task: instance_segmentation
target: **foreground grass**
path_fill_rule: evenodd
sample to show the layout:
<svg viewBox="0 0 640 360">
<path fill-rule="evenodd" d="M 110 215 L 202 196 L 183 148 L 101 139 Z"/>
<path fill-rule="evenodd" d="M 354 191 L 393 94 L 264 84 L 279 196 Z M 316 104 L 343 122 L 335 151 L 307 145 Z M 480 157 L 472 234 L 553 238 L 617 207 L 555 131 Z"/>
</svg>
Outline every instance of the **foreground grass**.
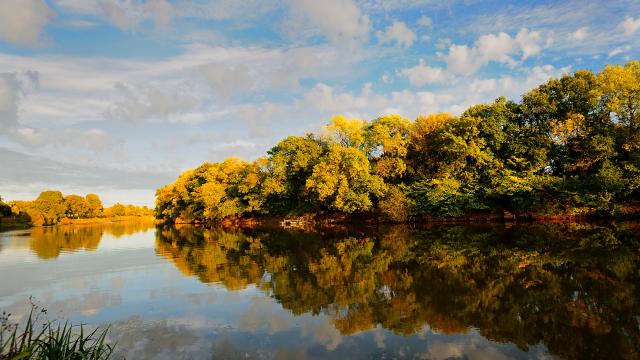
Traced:
<svg viewBox="0 0 640 360">
<path fill-rule="evenodd" d="M 11 322 L 8 314 L 3 312 L 0 316 L 0 360 L 35 359 L 85 359 L 96 360 L 109 359 L 113 353 L 114 347 L 105 342 L 109 328 L 98 328 L 86 333 L 83 325 L 74 325 L 67 322 L 61 323 L 54 321 L 40 321 L 40 317 L 46 317 L 46 309 L 43 309 L 32 303 L 32 308 L 24 326 Z"/>
</svg>

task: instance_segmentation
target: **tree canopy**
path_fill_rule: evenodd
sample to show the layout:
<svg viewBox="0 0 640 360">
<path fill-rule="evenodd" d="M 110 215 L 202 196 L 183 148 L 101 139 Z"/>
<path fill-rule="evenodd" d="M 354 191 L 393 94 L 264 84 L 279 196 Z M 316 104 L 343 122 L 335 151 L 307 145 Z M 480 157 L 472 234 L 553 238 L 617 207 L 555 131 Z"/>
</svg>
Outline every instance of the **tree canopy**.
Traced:
<svg viewBox="0 0 640 360">
<path fill-rule="evenodd" d="M 616 214 L 640 200 L 640 61 L 632 61 L 624 65 L 607 66 L 597 74 L 587 70 L 581 70 L 552 79 L 524 94 L 518 102 L 501 97 L 490 103 L 471 106 L 459 116 L 448 114 L 423 115 L 412 121 L 395 114 L 384 115 L 370 121 L 338 115 L 317 135 L 289 136 L 268 151 L 266 157 L 250 162 L 230 158 L 220 163 L 207 163 L 181 174 L 176 182 L 157 190 L 156 215 L 165 221 L 215 221 L 230 217 L 316 213 L 325 214 L 359 214 L 380 215 L 392 221 L 403 221 L 413 216 L 458 216 L 487 212 L 524 214 Z"/>
<path fill-rule="evenodd" d="M 90 194 L 83 196 L 71 194 L 65 196 L 59 191 L 48 190 L 43 192 L 33 201 L 15 201 L 5 204 L 0 200 L 0 216 L 13 216 L 22 220 L 23 224 L 29 224 L 33 226 L 53 225 L 58 223 L 64 219 L 81 219 L 98 218 L 120 216 L 153 216 L 153 211 L 145 206 L 125 205 L 117 203 L 110 207 L 104 208 L 101 200 L 99 196 L 95 194 Z"/>
</svg>

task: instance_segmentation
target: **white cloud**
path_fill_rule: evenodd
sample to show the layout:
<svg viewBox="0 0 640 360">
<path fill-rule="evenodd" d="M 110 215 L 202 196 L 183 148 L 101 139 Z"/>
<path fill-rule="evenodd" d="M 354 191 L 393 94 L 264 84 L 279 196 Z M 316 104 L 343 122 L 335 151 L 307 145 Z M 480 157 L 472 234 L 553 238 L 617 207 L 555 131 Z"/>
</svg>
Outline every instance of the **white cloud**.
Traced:
<svg viewBox="0 0 640 360">
<path fill-rule="evenodd" d="M 420 59 L 419 65 L 409 68 L 401 69 L 399 72 L 400 75 L 406 77 L 411 85 L 420 86 L 430 84 L 442 83 L 448 80 L 449 76 L 444 68 L 436 67 L 431 67 L 426 65 L 424 59 Z"/>
<path fill-rule="evenodd" d="M 432 19 L 427 16 L 423 15 L 417 20 L 417 24 L 424 27 L 428 27 L 432 26 L 433 22 Z"/>
<path fill-rule="evenodd" d="M 619 26 L 621 28 L 625 35 L 631 35 L 635 33 L 636 31 L 640 29 L 640 17 L 636 19 L 632 17 L 626 17 L 625 20 L 620 23 Z"/>
<path fill-rule="evenodd" d="M 381 43 L 392 43 L 394 42 L 406 48 L 411 46 L 416 39 L 416 34 L 412 30 L 408 28 L 404 22 L 398 21 L 394 21 L 392 25 L 388 27 L 385 31 L 378 31 L 376 35 L 378 39 Z"/>
<path fill-rule="evenodd" d="M 543 48 L 551 45 L 552 39 L 551 37 L 547 38 L 543 43 L 542 38 L 542 34 L 537 31 L 530 31 L 526 28 L 522 28 L 518 33 L 515 39 L 516 48 L 520 50 L 522 54 L 522 60 L 525 60 L 531 56 L 534 56 L 540 54 Z"/>
<path fill-rule="evenodd" d="M 369 33 L 370 23 L 369 17 L 361 12 L 360 8 L 351 0 L 326 0 L 322 1 L 312 0 L 290 0 L 290 26 L 293 26 L 292 34 L 296 36 L 309 36 L 313 35 L 314 30 L 324 36 L 332 42 L 349 42 L 366 39 Z M 309 28 L 314 29 L 311 34 L 305 33 Z"/>
<path fill-rule="evenodd" d="M 574 41 L 578 41 L 578 42 L 586 40 L 589 34 L 589 30 L 587 26 L 585 26 L 578 29 L 574 32 L 570 34 L 569 33 L 568 39 Z"/>
<path fill-rule="evenodd" d="M 631 50 L 631 46 L 630 45 L 626 45 L 624 46 L 620 46 L 615 48 L 608 52 L 608 57 L 613 57 L 622 53 L 623 53 L 627 52 Z"/>
<path fill-rule="evenodd" d="M 4 0 L 0 2 L 0 39 L 21 46 L 36 46 L 42 43 L 41 31 L 52 20 L 55 15 L 53 11 L 44 0 Z"/>
<path fill-rule="evenodd" d="M 558 77 L 570 71 L 570 67 L 566 67 L 558 69 L 551 65 L 545 65 L 543 66 L 536 66 L 527 70 L 526 77 L 515 77 L 507 75 L 496 78 L 480 79 L 473 79 L 468 85 L 468 93 L 466 96 L 474 97 L 480 101 L 490 95 L 494 97 L 503 96 L 513 99 L 517 99 L 525 92 L 554 77 Z"/>
<path fill-rule="evenodd" d="M 419 65 L 410 68 L 400 69 L 399 74 L 408 78 L 412 85 L 423 85 L 443 82 L 452 79 L 456 76 L 469 76 L 474 74 L 481 68 L 491 62 L 499 62 L 513 67 L 530 57 L 539 54 L 549 41 L 543 43 L 542 34 L 539 32 L 522 29 L 513 37 L 506 33 L 488 34 L 480 36 L 472 46 L 452 44 L 449 48 L 449 53 L 439 55 L 447 63 L 446 68 L 426 66 L 422 60 Z M 520 55 L 519 59 L 514 57 Z"/>
<path fill-rule="evenodd" d="M 373 115 L 376 111 L 386 106 L 388 101 L 383 96 L 372 93 L 370 86 L 364 87 L 360 95 L 349 92 L 340 92 L 328 85 L 323 83 L 318 83 L 311 89 L 305 93 L 303 100 L 302 107 L 309 107 L 317 111 L 328 114 L 339 113 L 347 113 L 368 114 Z"/>
<path fill-rule="evenodd" d="M 476 72 L 482 67 L 492 61 L 503 63 L 512 66 L 516 66 L 517 62 L 513 55 L 520 54 L 520 61 L 523 61 L 532 56 L 537 55 L 541 52 L 544 46 L 541 33 L 522 28 L 514 38 L 503 32 L 496 34 L 490 34 L 484 35 L 478 38 L 472 47 L 465 45 L 451 45 L 448 53 L 442 56 L 447 64 L 447 70 L 453 74 L 462 75 L 470 75 Z"/>
<path fill-rule="evenodd" d="M 148 119 L 175 121 L 177 113 L 186 121 L 207 119 L 194 113 L 208 113 L 209 109 L 198 108 L 188 111 L 196 102 L 223 105 L 239 98 L 263 92 L 282 91 L 294 94 L 301 89 L 300 80 L 305 79 L 316 79 L 324 81 L 348 78 L 352 72 L 353 66 L 370 54 L 365 50 L 346 58 L 340 48 L 328 45 L 282 49 L 255 47 L 213 47 L 202 45 L 187 45 L 182 54 L 158 60 L 142 60 L 93 57 L 89 58 L 45 55 L 32 57 L 0 54 L 0 69 L 12 69 L 19 74 L 32 69 L 38 70 L 41 78 L 39 89 L 21 102 L 21 117 L 25 125 L 35 128 L 104 121 L 106 112 L 108 120 L 118 119 L 133 122 Z M 119 83 L 126 84 L 131 91 L 127 93 L 114 86 Z"/>
<path fill-rule="evenodd" d="M 315 110 L 317 121 L 326 121 L 329 115 L 340 113 L 370 119 L 386 113 L 397 113 L 412 118 L 418 115 L 441 112 L 460 114 L 473 104 L 489 102 L 500 96 L 504 96 L 510 99 L 519 100 L 522 94 L 548 80 L 552 77 L 557 77 L 570 71 L 569 67 L 558 69 L 551 65 L 544 65 L 527 69 L 522 75 L 480 79 L 472 78 L 465 82 L 451 83 L 446 87 L 432 91 L 412 91 L 406 90 L 387 93 L 376 93 L 370 86 L 366 86 L 358 93 L 343 91 L 323 83 L 318 83 L 304 95 L 303 99 L 296 104 L 296 109 L 303 109 L 307 114 L 309 109 Z"/>
<path fill-rule="evenodd" d="M 159 87 L 147 86 L 132 86 L 118 82 L 115 87 L 121 92 L 121 99 L 117 101 L 106 110 L 105 116 L 109 119 L 137 124 L 147 120 L 161 120 L 168 121 L 174 115 L 183 113 L 195 108 L 200 103 L 196 98 L 176 88 L 163 89 Z"/>
</svg>

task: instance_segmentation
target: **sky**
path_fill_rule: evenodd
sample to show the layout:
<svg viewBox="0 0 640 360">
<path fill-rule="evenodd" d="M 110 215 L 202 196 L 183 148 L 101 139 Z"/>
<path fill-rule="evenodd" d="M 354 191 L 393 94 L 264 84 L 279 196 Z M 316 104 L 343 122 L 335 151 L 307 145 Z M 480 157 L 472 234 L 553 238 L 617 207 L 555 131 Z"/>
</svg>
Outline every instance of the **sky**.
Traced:
<svg viewBox="0 0 640 360">
<path fill-rule="evenodd" d="M 175 180 L 179 173 L 207 161 L 220 161 L 233 155 L 250 161 L 263 155 L 283 137 L 319 131 L 336 113 L 371 120 L 383 114 L 398 113 L 412 120 L 419 115 L 441 112 L 460 114 L 471 104 L 489 102 L 502 95 L 517 101 L 524 92 L 554 77 L 580 69 L 600 70 L 605 64 L 621 64 L 640 57 L 640 0 L 491 1 L 469 0 L 217 0 L 0 0 L 0 195 L 5 200 L 32 199 L 45 189 L 57 189 L 66 194 L 99 193 L 107 206 L 119 202 L 153 206 L 155 189 Z"/>
</svg>

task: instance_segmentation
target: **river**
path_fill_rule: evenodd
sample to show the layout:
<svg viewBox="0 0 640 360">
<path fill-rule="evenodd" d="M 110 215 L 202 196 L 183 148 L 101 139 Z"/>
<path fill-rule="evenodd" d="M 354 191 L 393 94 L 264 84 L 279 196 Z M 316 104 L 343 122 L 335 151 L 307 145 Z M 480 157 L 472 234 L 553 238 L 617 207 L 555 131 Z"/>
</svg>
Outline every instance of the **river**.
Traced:
<svg viewBox="0 0 640 360">
<path fill-rule="evenodd" d="M 534 359 L 639 358 L 640 352 L 640 223 L 624 222 L 603 224 L 507 224 L 365 227 L 338 227 L 283 230 L 279 228 L 207 229 L 189 226 L 165 227 L 134 223 L 46 227 L 0 233 L 0 311 L 10 312 L 14 321 L 23 320 L 30 307 L 29 299 L 48 310 L 47 317 L 110 327 L 110 341 L 116 343 L 116 358 L 139 359 L 394 359 Z"/>
</svg>

